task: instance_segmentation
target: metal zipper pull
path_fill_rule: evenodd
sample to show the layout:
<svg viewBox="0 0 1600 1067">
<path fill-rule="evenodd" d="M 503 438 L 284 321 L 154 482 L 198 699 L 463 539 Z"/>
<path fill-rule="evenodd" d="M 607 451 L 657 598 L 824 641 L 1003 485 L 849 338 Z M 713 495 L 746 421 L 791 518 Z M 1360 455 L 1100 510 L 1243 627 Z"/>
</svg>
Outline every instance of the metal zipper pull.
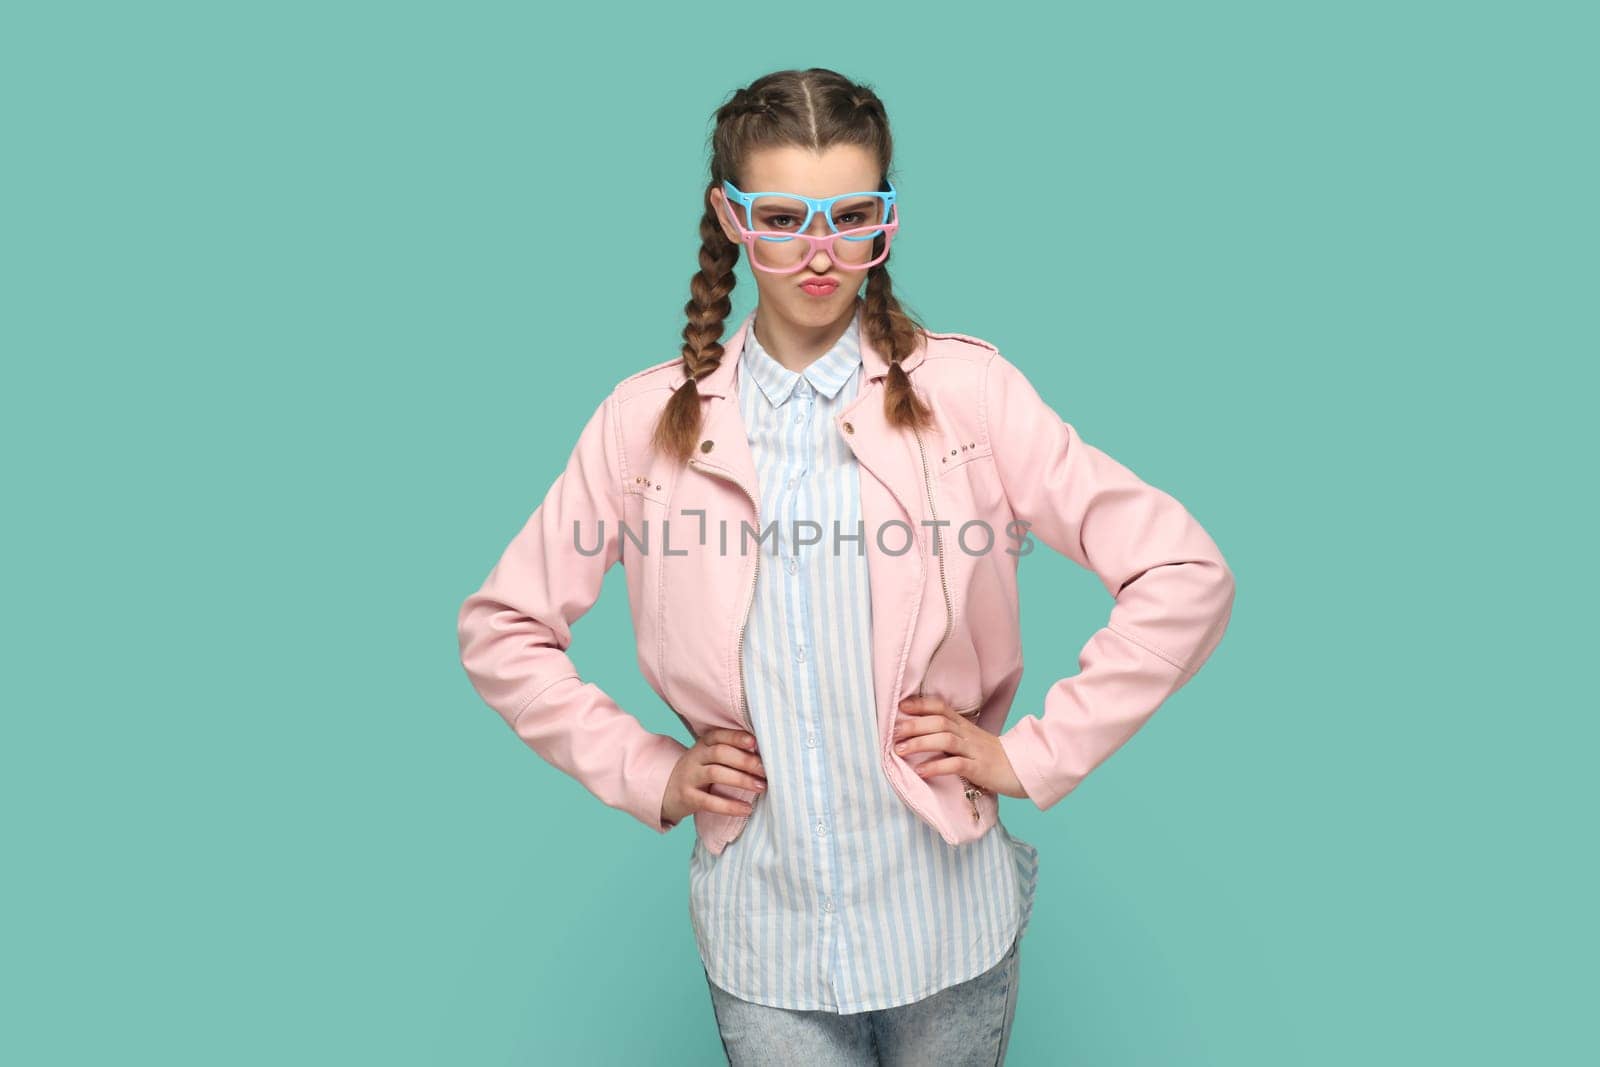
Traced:
<svg viewBox="0 0 1600 1067">
<path fill-rule="evenodd" d="M 966 783 L 965 794 L 971 806 L 974 824 L 981 820 L 977 802 L 977 797 L 982 795 L 982 790 L 975 786 L 962 775 L 961 780 Z"/>
</svg>

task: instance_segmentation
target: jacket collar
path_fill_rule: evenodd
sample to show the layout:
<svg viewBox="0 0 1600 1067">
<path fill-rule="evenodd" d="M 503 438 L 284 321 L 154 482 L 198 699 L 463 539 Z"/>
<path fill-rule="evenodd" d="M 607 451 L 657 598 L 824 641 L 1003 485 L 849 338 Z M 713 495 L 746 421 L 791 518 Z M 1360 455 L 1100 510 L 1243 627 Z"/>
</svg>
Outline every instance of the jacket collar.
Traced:
<svg viewBox="0 0 1600 1067">
<path fill-rule="evenodd" d="M 749 334 L 755 314 L 752 308 L 724 344 L 724 354 L 717 368 L 697 383 L 697 392 L 702 397 L 725 397 L 734 389 L 736 373 L 746 338 Z M 862 320 L 864 302 L 857 300 L 856 319 L 864 377 L 863 384 L 880 380 L 888 374 L 889 361 L 874 347 Z M 901 361 L 902 370 L 909 372 L 923 360 L 927 347 L 923 345 L 918 347 L 915 352 Z M 674 390 L 687 381 L 680 362 L 671 383 Z"/>
<path fill-rule="evenodd" d="M 920 438 L 890 425 L 884 408 L 882 386 L 889 365 L 861 331 L 860 342 L 864 379 L 856 396 L 831 416 L 843 441 L 868 473 L 888 491 L 889 502 L 870 490 L 863 497 L 863 515 L 874 530 L 890 517 L 914 523 L 925 515 L 926 468 Z M 717 369 L 697 384 L 704 410 L 699 443 L 688 459 L 691 466 L 716 472 L 740 485 L 752 502 L 759 501 L 759 477 L 739 404 L 723 399 L 736 384 L 735 373 L 755 312 L 748 314 L 725 346 L 725 354 Z M 908 374 L 923 360 L 927 345 L 922 345 L 901 364 Z M 680 385 L 685 379 L 680 373 L 676 380 Z"/>
</svg>

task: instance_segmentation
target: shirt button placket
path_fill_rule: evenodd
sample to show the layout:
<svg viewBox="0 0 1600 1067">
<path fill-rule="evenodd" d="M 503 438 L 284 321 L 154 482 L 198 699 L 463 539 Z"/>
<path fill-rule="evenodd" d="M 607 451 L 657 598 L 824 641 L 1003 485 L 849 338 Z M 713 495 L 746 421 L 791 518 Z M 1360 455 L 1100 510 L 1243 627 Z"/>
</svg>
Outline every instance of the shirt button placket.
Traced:
<svg viewBox="0 0 1600 1067">
<path fill-rule="evenodd" d="M 832 842 L 827 839 L 831 829 L 826 770 L 819 751 L 818 714 L 814 698 L 819 679 L 809 643 L 813 629 L 807 582 L 800 577 L 800 547 L 791 544 L 782 566 L 789 577 L 790 601 L 799 606 L 792 616 L 791 634 L 797 695 L 796 721 L 803 729 L 807 757 L 803 762 L 803 775 L 813 817 L 810 825 L 819 893 L 817 900 L 818 916 L 825 951 L 831 958 L 834 933 L 830 925 L 837 907 L 837 885 Z M 784 482 L 785 523 L 791 525 L 800 517 L 797 506 L 799 483 L 808 472 L 809 443 L 801 433 L 791 475 Z M 794 425 L 806 425 L 814 412 L 815 392 L 803 376 L 796 384 L 793 396 Z"/>
</svg>

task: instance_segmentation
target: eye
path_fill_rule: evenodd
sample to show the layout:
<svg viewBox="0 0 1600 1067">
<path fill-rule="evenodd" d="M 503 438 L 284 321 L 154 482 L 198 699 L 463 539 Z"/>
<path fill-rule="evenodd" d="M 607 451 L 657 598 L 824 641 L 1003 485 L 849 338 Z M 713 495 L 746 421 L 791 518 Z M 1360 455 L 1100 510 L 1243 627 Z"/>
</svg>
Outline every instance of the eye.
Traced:
<svg viewBox="0 0 1600 1067">
<path fill-rule="evenodd" d="M 841 229 L 858 227 L 865 224 L 866 216 L 864 212 L 844 212 L 835 220 Z"/>
<path fill-rule="evenodd" d="M 775 215 L 768 217 L 766 228 L 773 229 L 784 229 L 797 218 L 792 215 Z"/>
</svg>

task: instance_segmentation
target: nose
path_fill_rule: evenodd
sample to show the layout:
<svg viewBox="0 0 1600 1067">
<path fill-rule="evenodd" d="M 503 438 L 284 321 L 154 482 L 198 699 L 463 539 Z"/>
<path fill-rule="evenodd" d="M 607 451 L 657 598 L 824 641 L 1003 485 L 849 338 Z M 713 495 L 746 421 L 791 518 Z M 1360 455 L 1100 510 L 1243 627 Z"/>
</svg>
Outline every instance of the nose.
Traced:
<svg viewBox="0 0 1600 1067">
<path fill-rule="evenodd" d="M 808 264 L 809 269 L 819 273 L 825 273 L 833 268 L 833 264 L 825 250 L 818 247 Z M 807 232 L 814 235 L 819 236 L 832 232 L 829 226 L 827 217 L 819 211 L 815 213 Z"/>
</svg>

